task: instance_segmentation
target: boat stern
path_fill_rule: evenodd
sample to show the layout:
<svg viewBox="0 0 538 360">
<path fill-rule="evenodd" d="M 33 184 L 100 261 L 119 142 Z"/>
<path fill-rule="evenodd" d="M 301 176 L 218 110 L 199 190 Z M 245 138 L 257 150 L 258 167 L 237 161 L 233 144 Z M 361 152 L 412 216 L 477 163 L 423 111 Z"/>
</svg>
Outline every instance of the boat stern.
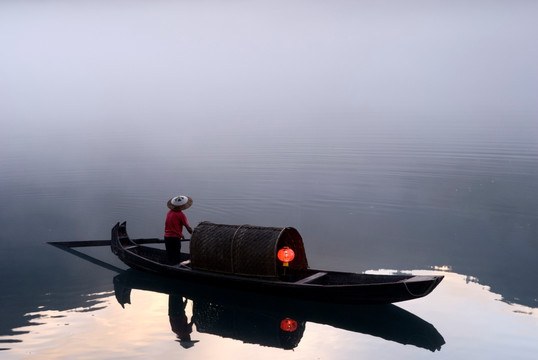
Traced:
<svg viewBox="0 0 538 360">
<path fill-rule="evenodd" d="M 422 276 L 415 276 L 405 279 L 401 281 L 403 284 L 408 294 L 413 298 L 418 298 L 423 297 L 431 293 L 443 279 L 444 276 Z"/>
</svg>

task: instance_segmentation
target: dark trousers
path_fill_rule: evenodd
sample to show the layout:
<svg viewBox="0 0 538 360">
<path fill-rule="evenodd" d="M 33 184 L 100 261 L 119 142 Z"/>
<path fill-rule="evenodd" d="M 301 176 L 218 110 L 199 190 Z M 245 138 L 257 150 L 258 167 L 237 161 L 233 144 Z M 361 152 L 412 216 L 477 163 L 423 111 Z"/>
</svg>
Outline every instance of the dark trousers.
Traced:
<svg viewBox="0 0 538 360">
<path fill-rule="evenodd" d="M 172 264 L 176 264 L 180 262 L 181 244 L 181 242 L 179 238 L 175 237 L 166 237 L 164 238 L 165 242 L 165 246 L 168 258 L 168 259 Z"/>
</svg>

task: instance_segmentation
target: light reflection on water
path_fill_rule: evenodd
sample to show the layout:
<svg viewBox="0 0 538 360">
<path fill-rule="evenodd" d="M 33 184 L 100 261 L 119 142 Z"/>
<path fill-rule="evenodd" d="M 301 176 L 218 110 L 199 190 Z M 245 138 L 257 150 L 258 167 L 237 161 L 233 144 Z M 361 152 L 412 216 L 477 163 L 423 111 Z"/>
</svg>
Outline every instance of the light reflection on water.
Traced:
<svg viewBox="0 0 538 360">
<path fill-rule="evenodd" d="M 349 132 L 305 133 L 297 129 L 284 136 L 245 141 L 224 136 L 219 140 L 231 148 L 182 148 L 177 159 L 152 147 L 141 150 L 129 147 L 131 138 L 109 147 L 96 167 L 83 167 L 67 155 L 66 164 L 44 157 L 22 160 L 16 152 L 3 153 L 3 171 L 0 177 L 3 198 L 1 255 L 2 287 L 2 340 L 3 356 L 13 360 L 32 354 L 62 358 L 64 353 L 98 359 L 105 350 L 113 358 L 149 358 L 157 356 L 197 358 L 228 354 L 214 349 L 228 349 L 239 358 L 317 358 L 377 358 L 380 353 L 399 354 L 411 359 L 431 357 L 430 351 L 368 335 L 309 322 L 299 344 L 293 353 L 197 332 L 200 342 L 186 352 L 176 342 L 168 321 L 166 299 L 156 294 L 143 295 L 144 306 L 138 307 L 137 292 L 133 293 L 133 306 L 121 311 L 112 296 L 95 296 L 104 303 L 88 303 L 88 294 L 110 294 L 111 288 L 110 271 L 97 270 L 43 243 L 47 241 L 106 239 L 114 222 L 127 220 L 134 237 L 161 237 L 166 199 L 181 189 L 188 189 L 196 203 L 187 213 L 192 225 L 204 220 L 222 223 L 297 227 L 304 239 L 310 263 L 319 268 L 360 272 L 370 269 L 428 269 L 435 266 L 452 271 L 429 297 L 398 305 L 433 325 L 447 343 L 434 355 L 443 358 L 467 358 L 516 352 L 520 359 L 534 358 L 527 353 L 536 351 L 537 301 L 535 264 L 536 254 L 536 199 L 528 195 L 536 192 L 537 148 L 529 140 L 538 128 L 529 125 L 528 134 L 518 133 L 519 142 L 495 135 L 501 156 L 489 156 L 490 147 L 467 133 L 457 141 L 440 129 L 427 135 L 409 130 L 396 136 L 392 131 L 382 132 L 371 141 L 367 130 L 359 131 L 360 126 L 347 124 Z M 99 258 L 112 257 L 107 249 L 88 250 Z M 31 319 L 44 325 L 24 326 Z M 445 130 L 449 132 L 463 129 L 457 126 Z M 52 161 L 50 168 L 40 163 Z M 154 311 L 152 318 L 145 310 Z"/>
<path fill-rule="evenodd" d="M 496 358 L 510 355 L 513 345 L 520 349 L 517 359 L 531 359 L 538 348 L 536 334 L 538 315 L 534 309 L 519 305 L 513 305 L 500 301 L 502 297 L 489 291 L 489 288 L 456 273 L 432 271 L 412 271 L 416 274 L 443 274 L 446 278 L 433 293 L 424 298 L 399 304 L 400 312 L 408 311 L 414 314 L 405 315 L 388 327 L 383 322 L 390 319 L 379 317 L 377 323 L 365 313 L 356 318 L 350 310 L 349 316 L 355 319 L 357 330 L 324 324 L 322 320 L 307 321 L 302 335 L 293 351 L 278 348 L 278 322 L 273 328 L 253 323 L 249 319 L 271 319 L 271 307 L 259 308 L 246 317 L 244 307 L 232 305 L 241 301 L 228 300 L 228 308 L 219 307 L 219 300 L 213 300 L 212 308 L 221 310 L 206 319 L 202 329 L 198 329 L 196 317 L 192 334 L 193 346 L 181 346 L 171 327 L 170 294 L 134 288 L 127 298 L 124 286 L 117 287 L 115 295 L 109 292 L 99 294 L 99 300 L 82 308 L 75 308 L 62 311 L 40 310 L 26 315 L 33 317 L 32 325 L 16 329 L 21 334 L 10 337 L 1 337 L 2 341 L 9 340 L 9 350 L 2 353 L 3 359 L 36 358 L 104 358 L 108 359 L 161 357 L 169 358 L 180 356 L 187 359 L 213 358 L 232 359 L 247 359 L 253 356 L 262 359 L 312 359 L 348 359 L 352 356 L 374 358 L 381 353 L 416 359 L 429 358 L 432 351 L 439 350 L 437 358 L 449 359 L 490 355 Z M 429 322 L 434 327 L 419 336 L 429 335 L 434 347 L 429 350 L 415 344 L 429 340 L 413 338 L 405 321 L 424 326 Z M 144 279 L 145 275 L 137 274 L 123 280 L 125 285 L 154 286 L 156 291 L 162 291 L 159 279 Z M 193 314 L 201 314 L 197 308 L 209 305 L 203 298 L 190 297 L 185 308 L 186 319 L 193 320 Z M 218 315 L 230 317 L 231 321 L 224 329 Z M 407 329 L 399 334 L 393 327 Z M 120 305 L 122 297 L 131 302 Z M 355 309 L 360 313 L 365 310 L 360 306 Z M 370 273 L 392 273 L 386 270 Z M 232 311 L 227 314 L 223 309 Z M 398 316 L 396 311 L 391 317 Z M 365 319 L 361 325 L 361 316 Z"/>
<path fill-rule="evenodd" d="M 99 162 L 81 166 L 72 153 L 55 163 L 53 154 L 23 159 L 18 152 L 2 153 L 2 197 L 1 272 L 2 334 L 2 355 L 14 360 L 31 353 L 61 358 L 63 353 L 97 358 L 105 351 L 113 358 L 137 358 L 181 355 L 192 359 L 226 354 L 213 349 L 228 349 L 239 358 L 257 357 L 314 358 L 320 354 L 327 358 L 378 357 L 380 353 L 401 354 L 410 359 L 431 357 L 430 351 L 371 336 L 308 322 L 303 338 L 292 354 L 274 348 L 262 347 L 198 332 L 199 343 L 186 352 L 176 343 L 167 318 L 166 300 L 152 293 L 143 308 L 137 307 L 137 292 L 133 293 L 133 306 L 121 311 L 114 299 L 104 296 L 94 305 L 85 294 L 108 294 L 111 290 L 110 273 L 43 244 L 47 241 L 108 239 L 111 225 L 126 219 L 134 237 L 161 237 L 166 201 L 170 195 L 187 188 L 196 201 L 187 214 L 192 225 L 204 220 L 222 223 L 297 227 L 303 237 L 310 264 L 320 268 L 358 272 L 370 269 L 428 269 L 435 266 L 452 270 L 441 284 L 429 297 L 398 305 L 433 325 L 447 342 L 436 355 L 445 358 L 465 358 L 516 352 L 520 359 L 532 358 L 527 351 L 536 350 L 537 301 L 535 263 L 537 247 L 536 198 L 530 195 L 538 190 L 536 145 L 528 140 L 537 132 L 536 124 L 517 134 L 518 142 L 496 135 L 500 156 L 488 155 L 491 148 L 459 126 L 423 133 L 382 131 L 370 141 L 370 133 L 358 125 L 346 124 L 348 131 L 322 133 L 298 128 L 276 138 L 259 137 L 242 128 L 242 134 L 255 140 L 239 140 L 224 136 L 219 141 L 231 147 L 181 148 L 175 156 L 159 151 L 160 143 L 141 149 L 129 147 L 131 139 L 123 139 L 103 152 Z M 112 256 L 107 249 L 86 250 L 105 258 Z M 26 327 L 28 319 L 45 324 Z M 455 142 L 450 132 L 465 134 Z M 74 155 L 86 154 L 78 148 Z M 152 318 L 146 310 L 154 311 Z"/>
</svg>

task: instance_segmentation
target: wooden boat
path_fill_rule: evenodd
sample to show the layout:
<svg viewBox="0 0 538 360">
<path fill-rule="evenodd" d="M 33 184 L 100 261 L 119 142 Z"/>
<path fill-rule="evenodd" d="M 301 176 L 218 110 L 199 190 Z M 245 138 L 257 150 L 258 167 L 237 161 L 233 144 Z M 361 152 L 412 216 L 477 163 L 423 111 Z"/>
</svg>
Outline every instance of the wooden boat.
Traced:
<svg viewBox="0 0 538 360">
<path fill-rule="evenodd" d="M 441 282 L 444 276 L 382 275 L 352 273 L 312 269 L 308 267 L 301 237 L 294 228 L 272 228 L 215 224 L 203 222 L 195 228 L 191 238 L 190 254 L 182 253 L 178 263 L 171 262 L 165 250 L 154 247 L 137 244 L 128 237 L 125 222 L 115 224 L 111 232 L 111 251 L 129 267 L 186 281 L 202 284 L 284 297 L 294 299 L 303 299 L 328 303 L 355 304 L 387 304 L 419 298 L 426 296 Z M 285 247 L 292 248 L 297 257 L 286 266 L 277 259 L 277 250 Z"/>
</svg>

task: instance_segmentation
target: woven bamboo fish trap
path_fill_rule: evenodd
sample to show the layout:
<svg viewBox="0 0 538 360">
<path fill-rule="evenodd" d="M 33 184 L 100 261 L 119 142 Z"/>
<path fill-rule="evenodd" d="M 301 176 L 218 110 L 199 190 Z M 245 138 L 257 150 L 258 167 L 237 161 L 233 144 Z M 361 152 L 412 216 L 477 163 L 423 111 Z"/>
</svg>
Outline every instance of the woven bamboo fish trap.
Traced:
<svg viewBox="0 0 538 360">
<path fill-rule="evenodd" d="M 280 228 L 276 227 L 266 227 L 247 225 L 236 225 L 216 224 L 209 222 L 202 222 L 194 229 L 190 242 L 191 265 L 193 269 L 232 274 L 268 278 L 278 278 L 282 271 L 282 263 L 278 259 L 277 254 L 278 250 L 286 246 L 292 249 L 295 253 L 295 259 L 289 263 L 289 270 L 303 270 L 308 268 L 307 260 L 302 239 L 299 233 L 296 229 L 289 227 Z"/>
</svg>

